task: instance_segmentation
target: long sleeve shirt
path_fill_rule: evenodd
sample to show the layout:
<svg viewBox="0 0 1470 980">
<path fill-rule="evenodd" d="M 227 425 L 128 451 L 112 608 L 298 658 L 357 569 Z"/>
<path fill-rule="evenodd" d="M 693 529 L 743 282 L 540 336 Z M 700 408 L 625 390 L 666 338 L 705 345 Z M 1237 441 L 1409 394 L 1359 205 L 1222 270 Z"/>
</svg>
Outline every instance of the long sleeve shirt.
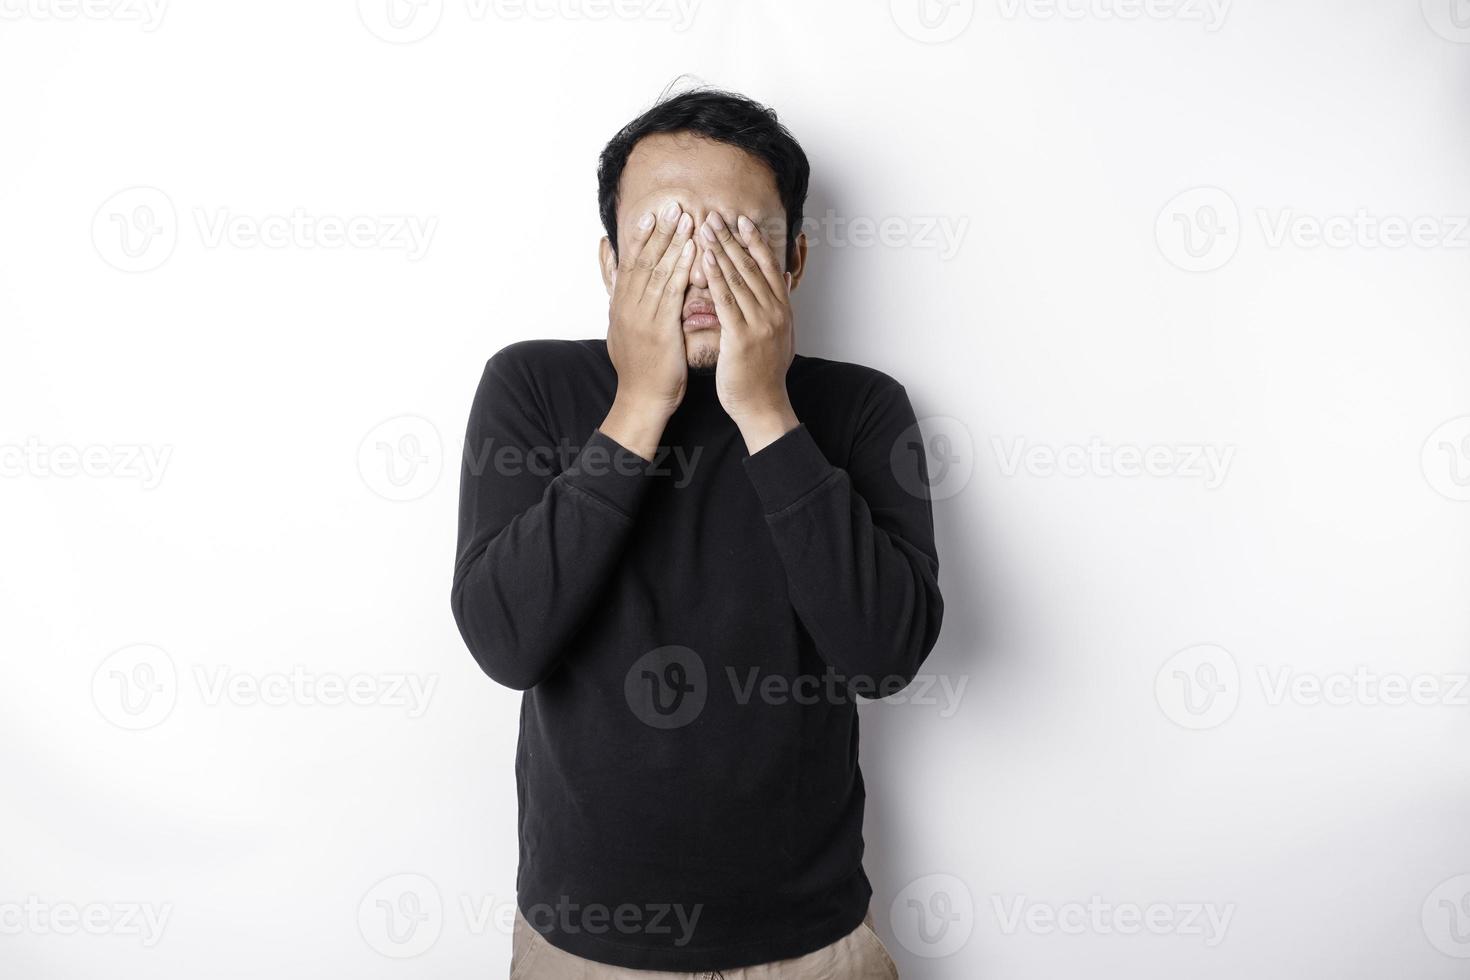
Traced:
<svg viewBox="0 0 1470 980">
<path fill-rule="evenodd" d="M 730 969 L 799 956 L 836 941 L 861 923 L 872 893 L 862 867 L 864 782 L 859 768 L 856 696 L 885 697 L 909 683 L 936 642 L 942 614 L 923 449 L 904 387 L 871 368 L 797 355 L 787 374 L 787 391 L 801 425 L 752 455 L 718 401 L 713 373 L 694 373 L 650 463 L 598 431 L 618 384 L 603 341 L 528 341 L 505 348 L 487 362 L 466 433 L 452 606 L 462 637 L 486 675 L 523 693 L 516 765 L 520 837 L 518 905 L 545 940 L 577 956 L 622 967 L 674 971 Z"/>
</svg>

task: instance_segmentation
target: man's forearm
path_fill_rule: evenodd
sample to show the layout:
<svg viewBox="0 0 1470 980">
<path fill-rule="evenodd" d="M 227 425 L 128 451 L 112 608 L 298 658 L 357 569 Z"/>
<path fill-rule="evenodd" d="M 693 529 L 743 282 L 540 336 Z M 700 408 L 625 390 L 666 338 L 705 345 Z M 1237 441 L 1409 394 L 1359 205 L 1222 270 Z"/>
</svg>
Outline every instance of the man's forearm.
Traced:
<svg viewBox="0 0 1470 980">
<path fill-rule="evenodd" d="M 927 468 L 922 452 L 893 454 L 917 422 L 902 386 L 891 383 L 870 395 L 858 415 L 865 420 L 839 468 L 831 462 L 810 432 L 799 425 L 744 461 L 783 564 L 792 605 L 827 663 L 849 677 L 908 681 L 913 677 L 937 640 L 944 605 L 938 588 L 931 508 L 923 483 Z"/>
<path fill-rule="evenodd" d="M 520 690 L 532 687 L 557 668 L 570 640 L 601 596 L 632 534 L 638 505 L 652 483 L 647 464 L 607 433 L 592 433 L 569 466 L 554 476 L 537 465 L 500 465 L 500 453 L 513 448 L 513 459 L 534 460 L 559 444 L 549 422 L 525 407 L 537 403 L 527 380 L 534 372 L 561 373 L 568 369 L 560 362 L 543 363 L 513 345 L 488 362 L 470 414 L 461 480 L 460 521 L 451 603 L 461 634 L 478 663 L 495 681 Z"/>
</svg>

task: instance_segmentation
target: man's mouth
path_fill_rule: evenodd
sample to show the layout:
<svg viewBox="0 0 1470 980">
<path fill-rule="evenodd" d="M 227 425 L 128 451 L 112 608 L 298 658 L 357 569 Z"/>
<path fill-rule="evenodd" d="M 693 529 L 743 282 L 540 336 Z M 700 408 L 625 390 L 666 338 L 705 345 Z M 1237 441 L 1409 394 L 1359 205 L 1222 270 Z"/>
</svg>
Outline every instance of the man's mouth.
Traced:
<svg viewBox="0 0 1470 980">
<path fill-rule="evenodd" d="M 705 329 L 718 329 L 720 324 L 718 317 L 712 304 L 701 302 L 695 302 L 687 305 L 683 312 L 683 328 L 687 331 Z"/>
</svg>

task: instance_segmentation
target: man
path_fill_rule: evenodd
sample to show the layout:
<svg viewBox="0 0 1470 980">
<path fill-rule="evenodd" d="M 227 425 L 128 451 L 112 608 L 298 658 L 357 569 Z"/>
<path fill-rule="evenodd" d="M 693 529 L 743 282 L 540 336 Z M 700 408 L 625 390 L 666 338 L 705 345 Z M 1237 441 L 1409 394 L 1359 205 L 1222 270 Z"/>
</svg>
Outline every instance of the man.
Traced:
<svg viewBox="0 0 1470 980">
<path fill-rule="evenodd" d="M 771 111 L 739 95 L 699 89 L 666 99 L 618 132 L 600 158 L 601 266 L 611 305 L 606 340 L 517 342 L 488 361 L 468 423 L 452 606 L 466 644 L 490 678 L 524 692 L 516 768 L 520 814 L 519 912 L 511 976 L 533 978 L 685 976 L 890 978 L 898 975 L 867 917 L 872 891 L 861 864 L 863 799 L 854 695 L 888 696 L 909 683 L 936 641 L 943 612 L 922 453 L 905 389 L 874 369 L 795 354 L 790 297 L 805 275 L 809 247 L 800 225 L 810 169 L 803 151 Z"/>
</svg>

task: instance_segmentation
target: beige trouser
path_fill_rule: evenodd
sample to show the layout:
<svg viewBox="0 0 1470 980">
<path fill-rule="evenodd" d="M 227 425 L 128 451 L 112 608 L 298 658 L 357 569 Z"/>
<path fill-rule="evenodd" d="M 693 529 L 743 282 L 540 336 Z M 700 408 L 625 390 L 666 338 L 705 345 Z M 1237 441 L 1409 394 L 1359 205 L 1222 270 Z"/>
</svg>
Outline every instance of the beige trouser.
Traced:
<svg viewBox="0 0 1470 980">
<path fill-rule="evenodd" d="M 548 943 L 517 910 L 514 928 L 510 980 L 707 980 L 712 977 L 727 980 L 899 980 L 897 968 L 873 928 L 871 912 L 855 930 L 835 943 L 800 957 L 754 966 L 714 972 L 684 973 L 639 970 L 609 966 L 572 955 Z"/>
</svg>

